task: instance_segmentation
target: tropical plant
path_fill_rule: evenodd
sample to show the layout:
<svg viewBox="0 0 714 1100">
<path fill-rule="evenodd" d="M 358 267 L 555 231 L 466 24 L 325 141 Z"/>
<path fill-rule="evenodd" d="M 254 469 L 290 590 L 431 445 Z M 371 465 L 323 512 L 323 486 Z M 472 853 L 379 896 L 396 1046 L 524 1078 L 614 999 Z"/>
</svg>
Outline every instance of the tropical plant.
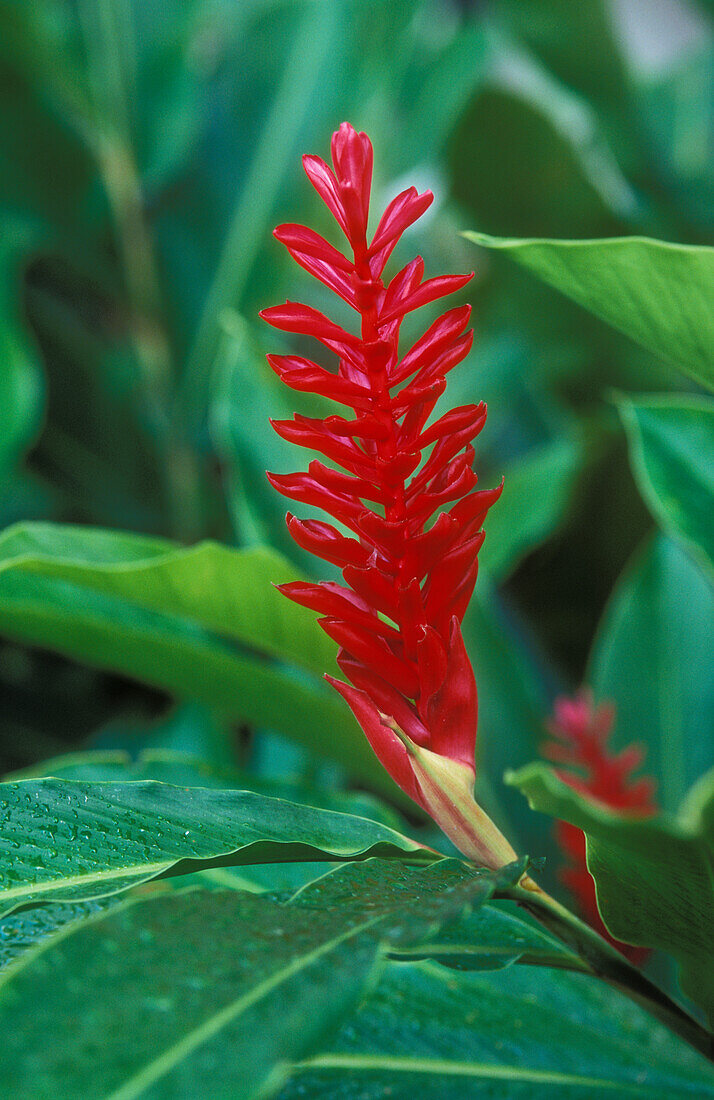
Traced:
<svg viewBox="0 0 714 1100">
<path fill-rule="evenodd" d="M 4 1097 L 712 1096 L 714 285 L 709 97 L 703 92 L 714 52 L 712 7 L 671 0 L 655 58 L 634 4 L 444 0 L 0 0 L 0 1091 Z M 302 296 L 304 276 L 270 238 L 270 229 L 316 281 L 311 306 L 271 306 L 263 315 L 284 332 L 278 355 L 258 314 L 267 302 Z M 308 155 L 305 165 L 329 212 L 297 178 L 301 150 L 333 144 L 334 169 Z M 293 441 L 310 451 L 298 473 L 271 473 L 273 485 L 300 503 L 301 519 L 285 513 L 264 472 L 294 468 Z M 469 276 L 424 277 L 424 271 L 473 269 L 468 305 L 436 309 L 443 293 L 463 294 Z"/>
</svg>

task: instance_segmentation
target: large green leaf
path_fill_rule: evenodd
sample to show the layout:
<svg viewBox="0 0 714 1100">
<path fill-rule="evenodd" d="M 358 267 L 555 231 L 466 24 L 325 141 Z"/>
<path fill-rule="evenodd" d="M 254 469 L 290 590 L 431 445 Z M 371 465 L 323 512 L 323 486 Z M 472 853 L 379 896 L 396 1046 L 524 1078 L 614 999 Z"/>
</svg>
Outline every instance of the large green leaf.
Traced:
<svg viewBox="0 0 714 1100">
<path fill-rule="evenodd" d="M 46 647 L 95 666 L 123 672 L 182 697 L 191 697 L 256 726 L 281 732 L 320 755 L 339 762 L 372 786 L 400 799 L 399 790 L 378 763 L 347 707 L 325 683 L 304 671 L 266 660 L 266 653 L 325 672 L 334 661 L 334 646 L 323 637 L 310 612 L 293 605 L 272 587 L 270 581 L 295 575 L 271 550 L 235 551 L 207 542 L 194 549 L 180 549 L 169 542 L 108 532 L 35 524 L 15 526 L 4 535 L 5 557 L 0 567 L 0 631 L 17 640 Z M 249 655 L 203 628 L 206 621 L 259 652 Z"/>
<path fill-rule="evenodd" d="M 638 820 L 621 816 L 575 792 L 546 765 L 537 762 L 511 775 L 507 780 L 526 795 L 532 808 L 577 826 L 586 833 L 588 867 L 596 883 L 598 906 L 611 935 L 626 943 L 661 949 L 675 956 L 680 964 L 683 990 L 714 1019 L 714 973 L 710 965 L 714 909 L 714 770 L 705 777 L 678 819 L 663 818 Z"/>
<path fill-rule="evenodd" d="M 271 1094 L 286 1075 L 286 1062 L 312 1052 L 339 1024 L 369 982 L 381 945 L 414 945 L 434 928 L 488 899 L 498 879 L 514 879 L 522 868 L 505 875 L 470 871 L 449 860 L 424 871 L 372 859 L 355 873 L 338 871 L 306 887 L 285 905 L 270 897 L 231 892 L 185 891 L 118 906 L 107 914 L 67 928 L 66 932 L 21 957 L 0 983 L 0 1019 L 11 1036 L 0 1073 L 4 1093 L 12 1096 L 51 1095 L 128 1098 L 148 1093 L 155 1097 L 207 1096 L 240 1098 Z M 100 1046 L 101 1058 L 90 1056 Z"/>
<path fill-rule="evenodd" d="M 714 1097 L 714 1075 L 709 1064 L 628 1000 L 601 984 L 581 975 L 518 966 L 488 974 L 451 974 L 433 966 L 392 965 L 388 968 L 379 986 L 320 1054 L 300 1064 L 279 1095 L 280 1100 L 375 1100 L 387 1096 L 394 1100 L 458 1100 L 478 1096 L 524 1100 L 621 1098 Z"/>
<path fill-rule="evenodd" d="M 2 825 L 2 855 L 0 863 L 0 908 L 3 912 L 32 902 L 84 900 L 109 895 L 158 876 L 181 874 L 211 866 L 235 866 L 249 863 L 355 859 L 377 854 L 390 854 L 429 860 L 434 854 L 384 825 L 360 817 L 308 807 L 247 791 L 178 787 L 158 782 L 95 783 L 49 778 L 0 784 L 0 818 Z"/>
<path fill-rule="evenodd" d="M 714 322 L 710 303 L 714 297 L 714 248 L 675 244 L 644 237 L 613 238 L 596 240 L 566 240 L 493 237 L 483 233 L 464 234 L 478 245 L 504 251 L 541 278 L 641 344 L 656 355 L 663 357 L 710 389 L 714 388 Z"/>
<path fill-rule="evenodd" d="M 16 576 L 41 577 L 64 581 L 101 594 L 121 599 L 131 605 L 181 617 L 264 653 L 285 658 L 320 675 L 334 667 L 335 646 L 314 624 L 314 618 L 276 591 L 273 585 L 296 577 L 294 567 L 269 548 L 235 550 L 214 542 L 204 542 L 186 549 L 167 541 L 121 532 L 38 523 L 18 524 L 0 535 L 0 571 Z"/>
<path fill-rule="evenodd" d="M 289 801 L 375 820 L 399 831 L 404 827 L 404 820 L 394 809 L 367 792 L 359 791 L 343 791 L 295 780 L 264 777 L 234 766 L 211 764 L 193 754 L 160 747 L 143 749 L 135 757 L 123 750 L 99 750 L 68 753 L 6 776 L 5 782 L 47 777 L 84 781 L 90 783 L 103 782 L 152 781 L 184 787 L 216 788 L 251 791 Z"/>
<path fill-rule="evenodd" d="M 632 400 L 622 396 L 617 403 L 629 438 L 631 464 L 642 495 L 657 521 L 666 532 L 682 539 L 706 570 L 714 570 L 714 400 L 687 396 L 657 396 Z"/>
<path fill-rule="evenodd" d="M 714 764 L 714 631 L 714 589 L 684 550 L 667 538 L 659 536 L 642 550 L 625 572 L 605 612 L 593 650 L 588 678 L 599 698 L 614 700 L 617 710 L 614 743 L 619 749 L 633 742 L 641 742 L 649 749 L 644 768 L 658 779 L 657 800 L 664 810 L 674 813 L 686 791 L 704 771 Z"/>
</svg>

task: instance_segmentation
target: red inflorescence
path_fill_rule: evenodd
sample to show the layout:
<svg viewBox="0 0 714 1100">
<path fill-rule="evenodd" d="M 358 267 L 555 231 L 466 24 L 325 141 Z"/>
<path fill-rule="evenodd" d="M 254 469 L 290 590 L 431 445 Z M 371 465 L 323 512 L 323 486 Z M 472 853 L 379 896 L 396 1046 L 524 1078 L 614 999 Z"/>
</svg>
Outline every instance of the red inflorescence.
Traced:
<svg viewBox="0 0 714 1100">
<path fill-rule="evenodd" d="M 344 255 L 310 228 L 292 224 L 279 226 L 274 233 L 300 265 L 335 292 L 358 313 L 362 326 L 358 337 L 307 305 L 291 302 L 264 310 L 260 316 L 278 329 L 315 338 L 340 359 L 335 373 L 297 355 L 268 355 L 271 367 L 292 388 L 321 394 L 353 409 L 353 419 L 338 415 L 273 422 L 281 437 L 317 451 L 348 473 L 314 460 L 306 473 L 268 475 L 275 488 L 295 501 L 320 506 L 338 521 L 343 530 L 325 522 L 286 516 L 291 535 L 300 546 L 339 566 L 346 583 L 293 583 L 280 586 L 287 597 L 322 614 L 321 626 L 339 645 L 338 663 L 350 684 L 328 678 L 349 704 L 385 768 L 411 797 L 424 804 L 403 742 L 385 722 L 385 716 L 417 744 L 473 768 L 477 715 L 476 686 L 459 627 L 476 580 L 483 519 L 502 490 L 475 491 L 472 441 L 486 420 L 485 404 L 461 406 L 426 424 L 446 384 L 445 376 L 471 349 L 470 306 L 454 308 L 440 316 L 404 355 L 399 355 L 399 332 L 404 315 L 465 286 L 473 274 L 424 279 L 424 262 L 419 256 L 385 284 L 381 274 L 401 234 L 424 213 L 434 197 L 410 187 L 389 203 L 369 244 L 367 229 L 373 154 L 370 139 L 344 122 L 331 140 L 334 171 L 316 155 L 303 157 L 305 171 L 348 239 L 352 256 Z"/>
<path fill-rule="evenodd" d="M 592 692 L 583 689 L 575 698 L 561 697 L 555 700 L 553 717 L 546 726 L 553 740 L 543 746 L 544 755 L 556 763 L 577 770 L 558 770 L 559 777 L 575 790 L 615 811 L 635 817 L 649 817 L 659 812 L 654 798 L 655 782 L 648 777 L 633 779 L 632 774 L 644 760 L 644 750 L 634 744 L 615 754 L 608 744 L 615 717 L 613 704 L 594 705 Z M 587 869 L 585 837 L 581 830 L 566 822 L 557 822 L 556 838 L 569 864 L 561 871 L 561 879 L 577 900 L 583 916 L 592 926 L 634 962 L 640 963 L 647 957 L 648 951 L 618 942 L 610 936 L 601 919 L 597 905 L 594 882 Z"/>
</svg>

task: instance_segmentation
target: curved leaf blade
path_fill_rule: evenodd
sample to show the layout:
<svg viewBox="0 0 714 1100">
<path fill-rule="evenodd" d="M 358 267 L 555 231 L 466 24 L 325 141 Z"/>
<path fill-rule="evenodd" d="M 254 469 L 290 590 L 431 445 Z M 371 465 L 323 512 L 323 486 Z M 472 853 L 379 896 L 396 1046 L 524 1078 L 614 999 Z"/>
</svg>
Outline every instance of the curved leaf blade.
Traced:
<svg viewBox="0 0 714 1100">
<path fill-rule="evenodd" d="M 665 532 L 679 539 L 689 548 L 703 568 L 714 574 L 714 413 L 714 400 L 689 396 L 663 396 L 636 399 L 618 398 L 618 408 L 628 435 L 631 465 L 641 493 L 656 521 Z"/>
<path fill-rule="evenodd" d="M 375 789 L 384 791 L 400 800 L 399 791 L 377 760 L 348 709 L 326 684 L 281 664 L 271 663 L 260 657 L 239 653 L 195 624 L 176 615 L 164 614 L 52 577 L 22 575 L 10 570 L 0 573 L 0 631 L 15 640 L 46 647 L 93 666 L 118 671 L 175 694 L 177 698 L 192 698 L 255 726 L 280 732 L 321 755 L 336 760 Z"/>
<path fill-rule="evenodd" d="M 502 250 L 546 282 L 659 356 L 663 357 L 710 389 L 714 389 L 714 322 L 711 306 L 714 295 L 714 248 L 676 244 L 645 237 L 608 238 L 592 240 L 569 240 L 495 237 L 468 231 L 464 236 L 483 247 Z"/>
<path fill-rule="evenodd" d="M 185 548 L 167 540 L 101 529 L 42 523 L 22 523 L 9 528 L 0 537 L 0 574 L 45 578 L 71 584 L 143 609 L 179 617 L 263 653 L 290 661 L 319 675 L 334 668 L 335 646 L 316 625 L 314 616 L 285 598 L 275 588 L 276 584 L 295 578 L 295 567 L 270 548 L 233 549 L 210 540 Z"/>
<path fill-rule="evenodd" d="M 0 912 L 45 901 L 82 901 L 114 894 L 146 880 L 219 866 L 238 866 L 250 863 L 363 859 L 376 854 L 429 861 L 435 854 L 380 823 L 334 811 L 316 809 L 248 791 L 176 787 L 159 782 L 95 783 L 49 778 L 0 784 Z"/>
</svg>

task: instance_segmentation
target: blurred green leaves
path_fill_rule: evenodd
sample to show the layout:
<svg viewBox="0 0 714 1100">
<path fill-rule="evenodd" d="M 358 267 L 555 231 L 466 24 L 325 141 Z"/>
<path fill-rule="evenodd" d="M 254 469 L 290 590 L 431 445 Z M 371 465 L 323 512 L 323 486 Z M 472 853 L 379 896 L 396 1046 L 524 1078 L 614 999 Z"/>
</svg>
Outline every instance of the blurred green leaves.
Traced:
<svg viewBox="0 0 714 1100">
<path fill-rule="evenodd" d="M 594 644 L 588 679 L 600 699 L 613 699 L 617 705 L 616 746 L 639 741 L 648 747 L 646 770 L 658 780 L 657 798 L 664 811 L 675 812 L 688 788 L 714 763 L 711 720 L 714 703 L 714 635 L 710 627 L 714 613 L 714 588 L 684 549 L 671 540 L 659 535 L 640 550 L 624 573 L 605 612 Z"/>
</svg>

